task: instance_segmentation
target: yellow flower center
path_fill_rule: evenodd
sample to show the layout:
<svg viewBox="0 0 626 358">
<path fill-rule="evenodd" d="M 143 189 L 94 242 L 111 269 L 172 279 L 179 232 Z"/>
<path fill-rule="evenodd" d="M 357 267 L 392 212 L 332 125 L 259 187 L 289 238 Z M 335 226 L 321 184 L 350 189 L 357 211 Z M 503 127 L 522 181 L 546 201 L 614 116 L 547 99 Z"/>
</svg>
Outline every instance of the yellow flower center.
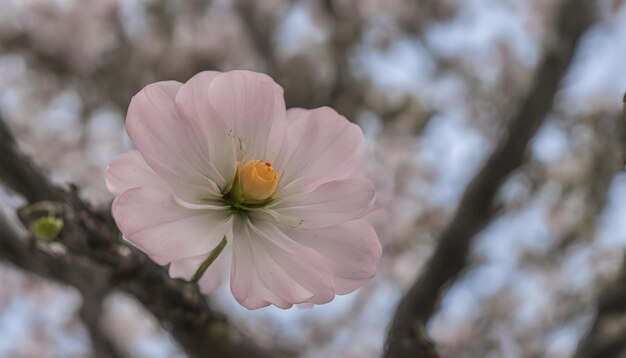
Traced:
<svg viewBox="0 0 626 358">
<path fill-rule="evenodd" d="M 275 191 L 282 175 L 276 172 L 270 162 L 259 160 L 255 160 L 244 163 L 239 163 L 237 170 L 242 199 L 249 201 L 262 201 L 268 199 Z"/>
</svg>

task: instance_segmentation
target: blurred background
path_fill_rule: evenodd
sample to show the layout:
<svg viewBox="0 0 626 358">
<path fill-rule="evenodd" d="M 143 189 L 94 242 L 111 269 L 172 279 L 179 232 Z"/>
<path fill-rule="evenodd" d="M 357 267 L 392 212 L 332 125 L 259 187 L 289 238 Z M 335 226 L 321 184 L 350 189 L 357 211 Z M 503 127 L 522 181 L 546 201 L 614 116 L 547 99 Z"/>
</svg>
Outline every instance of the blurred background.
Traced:
<svg viewBox="0 0 626 358">
<path fill-rule="evenodd" d="M 104 187 L 103 170 L 114 157 L 132 147 L 122 125 L 130 98 L 149 82 L 173 79 L 183 82 L 201 70 L 248 69 L 267 73 L 284 87 L 287 106 L 312 108 L 328 104 L 362 127 L 366 137 L 368 171 L 377 188 L 381 208 L 370 215 L 385 249 L 378 275 L 364 288 L 324 306 L 286 310 L 267 308 L 251 312 L 237 304 L 226 285 L 209 297 L 211 307 L 228 315 L 232 323 L 261 346 L 287 348 L 304 357 L 379 357 L 399 298 L 420 273 L 437 244 L 437 237 L 452 217 L 464 191 L 502 135 L 502 129 L 529 88 L 535 70 L 555 30 L 557 0 L 328 0 L 324 1 L 252 0 L 1 0 L 0 5 L 0 115 L 18 139 L 21 148 L 59 184 L 75 183 L 83 199 L 105 212 L 113 199 Z M 594 322 L 598 297 L 619 275 L 626 247 L 626 174 L 623 169 L 626 146 L 621 100 L 626 86 L 626 0 L 598 1 L 598 20 L 585 35 L 558 93 L 550 114 L 531 143 L 526 161 L 500 188 L 497 198 L 498 213 L 476 238 L 470 252 L 468 268 L 445 291 L 435 315 L 428 322 L 427 333 L 444 357 L 570 357 Z M 93 355 L 90 336 L 79 315 L 82 297 L 75 289 L 20 270 L 0 260 L 0 357 L 81 357 Z M 113 292 L 106 297 L 101 323 L 105 335 L 124 357 L 186 357 L 166 328 L 130 295 Z M 21 196 L 0 185 L 0 209 L 14 222 L 16 209 L 26 203 Z M 624 334 L 625 320 L 619 317 L 607 329 L 608 335 Z"/>
</svg>

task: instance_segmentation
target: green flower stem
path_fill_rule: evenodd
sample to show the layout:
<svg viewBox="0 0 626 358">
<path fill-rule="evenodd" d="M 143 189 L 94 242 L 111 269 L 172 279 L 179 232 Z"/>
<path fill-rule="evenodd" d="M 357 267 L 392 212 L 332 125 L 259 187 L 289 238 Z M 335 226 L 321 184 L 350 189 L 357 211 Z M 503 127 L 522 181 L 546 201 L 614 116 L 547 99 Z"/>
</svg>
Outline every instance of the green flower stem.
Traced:
<svg viewBox="0 0 626 358">
<path fill-rule="evenodd" d="M 191 280 L 192 282 L 197 283 L 202 276 L 209 267 L 217 258 L 227 244 L 225 236 L 218 245 L 209 255 L 199 267 L 197 271 L 194 274 Z"/>
</svg>

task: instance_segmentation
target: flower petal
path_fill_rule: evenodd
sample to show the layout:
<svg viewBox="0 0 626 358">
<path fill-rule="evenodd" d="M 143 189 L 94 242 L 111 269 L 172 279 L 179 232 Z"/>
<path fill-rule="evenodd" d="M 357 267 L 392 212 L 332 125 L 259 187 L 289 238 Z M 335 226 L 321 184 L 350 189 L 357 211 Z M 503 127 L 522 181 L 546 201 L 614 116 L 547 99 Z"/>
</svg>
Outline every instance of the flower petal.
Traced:
<svg viewBox="0 0 626 358">
<path fill-rule="evenodd" d="M 298 195 L 294 195 L 270 204 L 266 210 L 270 215 L 274 213 L 281 217 L 277 220 L 292 223 L 297 222 L 300 227 L 307 229 L 313 229 L 327 227 L 335 225 L 359 218 L 365 215 L 372 209 L 375 199 L 375 191 L 371 181 L 364 179 L 352 178 L 324 183 L 311 192 Z"/>
<path fill-rule="evenodd" d="M 335 287 L 337 294 L 347 294 L 364 285 L 374 276 L 382 253 L 382 248 L 376 232 L 366 220 L 355 220 L 346 223 L 326 228 L 313 230 L 297 229 L 284 229 L 285 234 L 297 242 L 313 249 L 320 253 L 329 264 L 335 278 Z"/>
<path fill-rule="evenodd" d="M 117 196 L 126 190 L 133 188 L 142 187 L 159 190 L 166 192 L 170 191 L 169 185 L 148 166 L 139 152 L 135 150 L 118 155 L 105 170 L 105 181 L 107 188 L 113 195 Z"/>
<path fill-rule="evenodd" d="M 235 229 L 237 239 L 233 241 L 233 260 L 231 269 L 230 282 L 231 291 L 236 300 L 243 306 L 251 310 L 265 307 L 271 304 L 270 300 L 276 305 L 283 308 L 288 308 L 289 304 L 281 300 L 262 283 L 255 268 L 253 250 L 251 246 L 249 235 L 247 231 L 243 232 L 241 226 Z"/>
<path fill-rule="evenodd" d="M 112 206 L 112 214 L 124 237 L 142 250 L 159 264 L 163 265 L 176 260 L 200 255 L 208 252 L 217 246 L 232 225 L 232 214 L 226 205 L 222 210 L 209 209 L 203 210 L 195 210 L 186 208 L 178 204 L 172 195 L 165 192 L 144 188 L 133 188 L 126 191 L 116 198 Z"/>
<path fill-rule="evenodd" d="M 330 268 L 322 256 L 314 250 L 308 248 L 293 241 L 272 224 L 264 221 L 256 221 L 252 223 L 248 218 L 246 222 L 239 225 L 235 232 L 239 240 L 235 240 L 233 257 L 234 261 L 231 276 L 231 289 L 235 297 L 241 304 L 250 309 L 254 309 L 269 302 L 280 308 L 288 308 L 295 304 L 307 302 L 318 304 L 330 302 L 334 297 L 334 283 Z"/>
<path fill-rule="evenodd" d="M 284 101 L 282 88 L 267 75 L 246 71 L 231 71 L 216 76 L 212 81 L 209 88 L 209 98 L 212 105 L 219 114 L 233 134 L 241 139 L 245 148 L 245 155 L 241 159 L 246 160 L 259 159 L 272 162 L 277 165 L 276 161 L 282 148 L 285 136 L 285 127 L 286 109 Z"/>
<path fill-rule="evenodd" d="M 202 132 L 196 123 L 180 113 L 175 104 L 174 99 L 181 86 L 178 82 L 157 82 L 149 85 L 133 97 L 129 106 L 126 122 L 126 129 L 132 141 L 140 152 L 148 165 L 169 183 L 177 196 L 192 202 L 220 194 L 220 188 L 216 183 L 220 177 L 208 156 L 207 141 L 202 136 Z"/>
<path fill-rule="evenodd" d="M 285 166 L 285 171 L 281 183 L 285 190 L 293 190 L 294 186 L 299 187 L 308 186 L 313 188 L 322 183 L 349 178 L 361 163 L 363 135 L 361 129 L 329 107 L 323 107 L 314 110 L 290 109 L 287 113 L 289 158 Z"/>
<path fill-rule="evenodd" d="M 224 282 L 230 269 L 232 258 L 232 251 L 230 241 L 211 265 L 206 270 L 198 282 L 202 293 L 208 294 Z M 207 253 L 202 255 L 179 260 L 172 262 L 169 268 L 169 273 L 172 278 L 181 278 L 186 280 L 190 280 L 203 262 L 206 260 L 210 253 Z"/>
<path fill-rule="evenodd" d="M 225 188 L 234 177 L 237 165 L 236 150 L 237 141 L 232 134 L 230 136 L 227 125 L 209 101 L 209 90 L 211 83 L 222 72 L 204 71 L 195 75 L 182 86 L 176 95 L 175 102 L 180 111 L 191 121 L 196 122 L 203 138 L 206 143 L 209 159 L 219 175 L 215 180 L 220 188 Z"/>
<path fill-rule="evenodd" d="M 212 71 L 203 71 L 193 76 L 184 84 L 181 87 L 176 94 L 175 101 L 179 108 L 191 118 L 195 119 L 199 122 L 211 122 L 216 119 L 223 122 L 210 103 L 208 95 L 211 82 L 222 72 Z M 208 117 L 214 114 L 218 117 Z"/>
</svg>

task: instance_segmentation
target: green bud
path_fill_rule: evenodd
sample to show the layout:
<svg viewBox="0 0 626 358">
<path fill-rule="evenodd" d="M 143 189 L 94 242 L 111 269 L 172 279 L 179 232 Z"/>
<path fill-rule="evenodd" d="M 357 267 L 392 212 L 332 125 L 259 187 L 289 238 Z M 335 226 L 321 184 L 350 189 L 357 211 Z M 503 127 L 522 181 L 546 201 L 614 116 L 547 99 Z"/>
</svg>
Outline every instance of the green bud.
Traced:
<svg viewBox="0 0 626 358">
<path fill-rule="evenodd" d="M 57 238 L 63 227 L 63 219 L 51 216 L 42 217 L 35 220 L 30 224 L 29 228 L 31 232 L 36 238 L 40 240 L 51 241 Z"/>
<path fill-rule="evenodd" d="M 63 214 L 63 204 L 56 202 L 42 201 L 27 205 L 18 211 L 18 216 L 23 224 L 32 234 L 36 238 L 40 240 L 49 241 L 55 240 L 59 235 L 62 230 L 64 225 Z"/>
</svg>

